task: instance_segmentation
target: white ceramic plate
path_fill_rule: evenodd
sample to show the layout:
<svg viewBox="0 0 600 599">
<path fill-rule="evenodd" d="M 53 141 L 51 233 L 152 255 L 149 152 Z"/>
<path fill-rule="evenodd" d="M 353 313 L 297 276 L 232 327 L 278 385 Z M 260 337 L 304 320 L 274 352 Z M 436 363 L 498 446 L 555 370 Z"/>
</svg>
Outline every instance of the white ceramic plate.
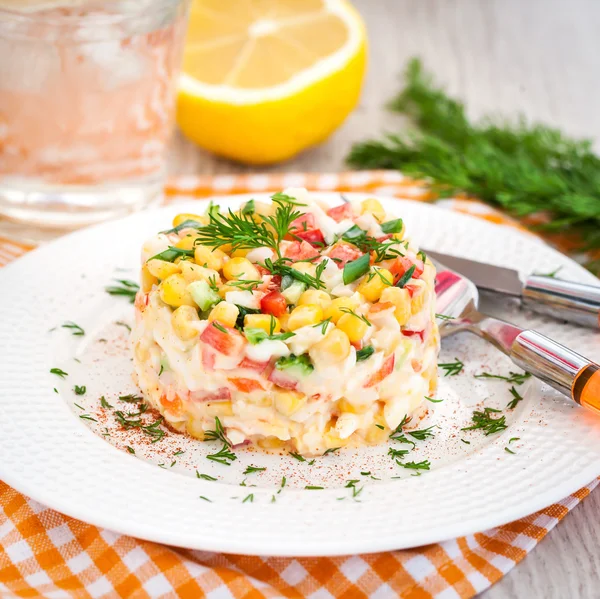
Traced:
<svg viewBox="0 0 600 599">
<path fill-rule="evenodd" d="M 440 361 L 464 360 L 463 374 L 441 378 L 438 399 L 419 428 L 435 425 L 435 438 L 419 442 L 406 461 L 430 460 L 430 471 L 404 470 L 387 453 L 388 445 L 357 451 L 343 451 L 302 463 L 286 455 L 238 449 L 238 460 L 228 467 L 205 459 L 216 446 L 171 433 L 154 445 L 140 431 L 121 431 L 113 412 L 133 409 L 117 397 L 137 390 L 131 384 L 126 324 L 132 320 L 133 309 L 126 299 L 107 295 L 103 289 L 115 278 L 136 279 L 141 241 L 167 225 L 175 213 L 199 211 L 198 201 L 137 215 L 72 234 L 31 253 L 0 271 L 0 477 L 19 491 L 63 513 L 97 525 L 142 538 L 183 547 L 248 554 L 279 555 L 330 555 L 380 551 L 421 545 L 493 527 L 534 512 L 569 494 L 600 474 L 600 420 L 532 379 L 516 389 L 525 397 L 513 411 L 505 408 L 511 398 L 506 382 L 473 378 L 482 371 L 506 374 L 516 367 L 480 340 L 464 335 L 445 341 Z M 427 247 L 518 269 L 524 273 L 553 270 L 560 266 L 563 278 L 593 283 L 597 280 L 578 265 L 529 236 L 466 216 L 410 201 L 382 200 L 387 210 L 405 218 L 410 236 Z M 593 359 L 600 360 L 600 334 L 518 312 L 513 306 L 492 306 L 496 314 L 534 327 Z M 487 405 L 504 409 L 508 429 L 487 438 L 479 431 L 464 432 L 474 410 Z M 81 337 L 59 325 L 72 320 L 85 330 Z M 245 196 L 219 201 L 221 205 L 236 206 Z M 58 367 L 69 374 L 64 380 L 48 371 Z M 73 393 L 74 385 L 87 386 L 84 396 Z M 244 476 L 249 465 L 267 468 Z M 319 194 L 337 204 L 338 194 Z M 198 479 L 195 471 L 218 480 Z M 101 408 L 101 395 L 113 408 Z"/>
</svg>

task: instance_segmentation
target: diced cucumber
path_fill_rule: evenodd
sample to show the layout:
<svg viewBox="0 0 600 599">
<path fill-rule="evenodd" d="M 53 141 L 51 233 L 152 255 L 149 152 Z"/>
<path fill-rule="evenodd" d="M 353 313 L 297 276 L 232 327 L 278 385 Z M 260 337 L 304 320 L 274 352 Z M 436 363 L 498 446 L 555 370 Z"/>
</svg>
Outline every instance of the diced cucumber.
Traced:
<svg viewBox="0 0 600 599">
<path fill-rule="evenodd" d="M 297 376 L 305 376 L 311 373 L 314 369 L 309 357 L 306 353 L 299 356 L 292 354 L 291 355 L 279 358 L 275 364 L 276 369 L 289 371 Z"/>
<path fill-rule="evenodd" d="M 207 282 L 202 280 L 200 281 L 196 281 L 188 285 L 187 289 L 190 293 L 194 301 L 202 311 L 206 311 L 221 300 L 220 296 L 215 291 L 211 289 Z"/>
<path fill-rule="evenodd" d="M 282 291 L 282 295 L 284 296 L 288 304 L 297 304 L 298 301 L 303 292 L 307 289 L 307 285 L 305 283 L 298 281 L 294 281 L 291 285 Z"/>
</svg>

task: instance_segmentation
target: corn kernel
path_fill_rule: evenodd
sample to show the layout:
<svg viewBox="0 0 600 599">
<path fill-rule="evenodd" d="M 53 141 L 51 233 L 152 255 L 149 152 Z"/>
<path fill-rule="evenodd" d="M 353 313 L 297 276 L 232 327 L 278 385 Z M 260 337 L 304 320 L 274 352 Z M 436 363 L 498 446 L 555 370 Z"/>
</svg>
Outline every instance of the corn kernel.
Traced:
<svg viewBox="0 0 600 599">
<path fill-rule="evenodd" d="M 186 427 L 187 431 L 190 436 L 201 441 L 205 441 L 205 434 L 204 430 L 202 426 L 202 420 L 191 417 L 187 419 Z"/>
<path fill-rule="evenodd" d="M 384 209 L 381 204 L 377 199 L 372 198 L 364 200 L 361 204 L 361 214 L 369 213 L 373 215 L 379 222 L 383 222 L 386 218 L 386 214 Z"/>
<path fill-rule="evenodd" d="M 309 354 L 313 362 L 317 364 L 331 365 L 342 361 L 346 359 L 350 352 L 350 342 L 347 335 L 339 329 L 334 328 L 320 341 L 314 345 L 309 350 Z"/>
<path fill-rule="evenodd" d="M 272 407 L 273 402 L 271 397 L 267 395 L 259 395 L 255 393 L 250 393 L 245 396 L 244 400 L 248 403 L 254 406 L 268 408 Z"/>
<path fill-rule="evenodd" d="M 273 436 L 269 436 L 264 438 L 256 440 L 256 444 L 260 447 L 264 449 L 279 449 L 285 446 L 286 442 Z"/>
<path fill-rule="evenodd" d="M 203 267 L 188 260 L 184 260 L 179 263 L 178 264 L 181 269 L 181 273 L 188 283 L 201 280 L 205 281 L 209 283 L 213 282 L 218 285 L 221 283 L 221 279 L 217 271 Z"/>
<path fill-rule="evenodd" d="M 348 336 L 350 342 L 355 343 L 361 340 L 367 332 L 369 325 L 357 316 L 346 312 L 339 320 L 336 326 Z"/>
<path fill-rule="evenodd" d="M 289 417 L 303 407 L 306 402 L 306 397 L 304 394 L 291 390 L 285 390 L 283 391 L 276 391 L 274 403 L 277 411 L 284 415 Z"/>
<path fill-rule="evenodd" d="M 301 273 L 314 277 L 316 276 L 316 267 L 314 264 L 307 262 L 299 262 L 290 265 L 295 270 Z"/>
<path fill-rule="evenodd" d="M 415 293 L 411 299 L 411 314 L 414 315 L 420 312 L 423 308 L 425 304 L 426 298 L 426 294 L 424 289 L 420 289 Z"/>
<path fill-rule="evenodd" d="M 251 248 L 239 248 L 232 251 L 231 256 L 232 258 L 241 257 L 246 257 L 246 256 L 251 250 Z"/>
<path fill-rule="evenodd" d="M 234 414 L 232 407 L 232 402 L 228 400 L 226 401 L 221 401 L 207 402 L 205 405 L 205 411 L 208 416 L 217 417 L 222 417 L 233 416 Z"/>
<path fill-rule="evenodd" d="M 323 311 L 320 305 L 314 304 L 304 304 L 306 305 L 297 306 L 291 313 L 287 322 L 287 326 L 290 331 L 293 331 L 299 328 L 310 325 L 315 325 L 323 320 Z"/>
<path fill-rule="evenodd" d="M 369 411 L 370 407 L 368 404 L 357 405 L 350 403 L 347 399 L 343 398 L 337 402 L 337 406 L 340 413 L 345 412 L 356 414 L 363 414 Z"/>
<path fill-rule="evenodd" d="M 225 263 L 223 267 L 223 274 L 226 279 L 231 280 L 235 279 L 250 280 L 260 280 L 260 274 L 257 268 L 248 260 L 242 257 L 236 257 L 238 258 L 233 258 Z"/>
<path fill-rule="evenodd" d="M 211 322 L 218 320 L 222 324 L 232 328 L 235 326 L 239 313 L 238 307 L 234 304 L 223 301 L 214 306 L 209 314 L 208 321 Z"/>
<path fill-rule="evenodd" d="M 324 310 L 324 316 L 326 319 L 330 318 L 335 325 L 344 314 L 341 308 L 351 309 L 353 310 L 357 308 L 357 303 L 351 298 L 345 297 L 341 297 L 333 300 L 328 307 Z"/>
<path fill-rule="evenodd" d="M 333 426 L 329 431 L 324 434 L 324 442 L 327 449 L 333 448 L 337 448 L 346 446 L 349 442 L 350 438 L 340 438 L 337 432 Z"/>
<path fill-rule="evenodd" d="M 153 285 L 158 283 L 158 279 L 150 273 L 148 269 L 146 264 L 143 264 L 141 271 L 141 287 L 143 292 L 148 293 L 152 289 Z"/>
<path fill-rule="evenodd" d="M 367 301 L 374 302 L 378 300 L 385 288 L 393 285 L 393 275 L 386 269 L 374 267 L 368 275 L 367 274 L 356 290 L 363 295 Z"/>
<path fill-rule="evenodd" d="M 394 315 L 396 319 L 401 326 L 405 325 L 408 321 L 411 315 L 411 299 L 408 290 L 404 288 L 392 287 L 388 287 L 383 292 L 381 296 L 381 302 L 390 302 L 395 306 Z"/>
<path fill-rule="evenodd" d="M 324 312 L 332 302 L 330 295 L 326 292 L 322 290 L 310 289 L 304 292 L 303 292 L 298 301 L 298 305 L 313 304 L 320 305 Z"/>
<path fill-rule="evenodd" d="M 196 247 L 194 243 L 198 235 L 194 233 L 190 233 L 181 238 L 175 245 L 175 247 L 186 250 L 192 250 Z"/>
<path fill-rule="evenodd" d="M 171 322 L 174 330 L 178 337 L 183 340 L 189 340 L 198 335 L 198 330 L 191 325 L 195 322 L 199 322 L 199 318 L 196 309 L 191 306 L 183 305 L 174 310 L 171 316 Z"/>
<path fill-rule="evenodd" d="M 224 285 L 220 287 L 218 293 L 221 298 L 225 299 L 228 292 L 235 291 L 239 291 L 239 288 L 232 286 L 226 285 Z"/>
<path fill-rule="evenodd" d="M 180 272 L 180 265 L 169 262 L 157 259 L 152 259 L 145 263 L 147 268 L 150 274 L 158 279 L 164 280 L 171 275 L 175 274 Z"/>
<path fill-rule="evenodd" d="M 160 286 L 160 296 L 163 302 L 173 307 L 178 307 L 183 305 L 194 306 L 194 302 L 190 294 L 187 290 L 188 283 L 181 274 L 173 274 L 163 280 Z"/>
<path fill-rule="evenodd" d="M 263 330 L 268 334 L 279 333 L 281 329 L 281 326 L 278 318 L 267 314 L 247 314 L 244 319 L 244 327 L 253 328 L 258 328 Z"/>
<path fill-rule="evenodd" d="M 220 249 L 212 249 L 206 246 L 201 245 L 197 245 L 195 249 L 194 259 L 197 264 L 218 271 L 222 269 L 224 264 L 226 254 Z"/>
<path fill-rule="evenodd" d="M 374 445 L 380 444 L 387 440 L 389 434 L 389 430 L 385 426 L 385 422 L 383 420 L 380 422 L 376 422 L 370 425 L 366 432 L 364 436 L 366 443 Z M 385 427 L 382 429 L 376 424 L 378 424 Z"/>
<path fill-rule="evenodd" d="M 286 332 L 289 331 L 288 323 L 290 315 L 291 314 L 287 312 L 278 317 L 281 329 Z"/>
<path fill-rule="evenodd" d="M 173 227 L 177 227 L 187 220 L 191 220 L 203 224 L 208 224 L 208 220 L 205 216 L 189 213 L 182 213 L 175 216 L 173 220 Z"/>
<path fill-rule="evenodd" d="M 274 214 L 276 206 L 274 204 L 270 203 L 255 201 L 254 206 L 254 214 L 262 216 L 271 216 Z M 260 222 L 263 222 L 261 218 Z"/>
</svg>

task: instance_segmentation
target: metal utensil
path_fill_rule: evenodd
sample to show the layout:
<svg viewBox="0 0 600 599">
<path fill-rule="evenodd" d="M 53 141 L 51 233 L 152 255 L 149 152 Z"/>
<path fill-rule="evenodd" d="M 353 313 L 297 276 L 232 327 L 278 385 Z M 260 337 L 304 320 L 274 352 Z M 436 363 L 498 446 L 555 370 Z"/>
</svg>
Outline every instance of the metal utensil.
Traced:
<svg viewBox="0 0 600 599">
<path fill-rule="evenodd" d="M 445 316 L 440 323 L 441 338 L 464 331 L 471 332 L 488 341 L 510 358 L 517 365 L 572 399 L 579 404 L 600 414 L 600 366 L 592 361 L 576 353 L 564 346 L 533 330 L 527 330 L 484 314 L 478 311 L 479 296 L 476 285 L 467 278 L 449 269 L 433 257 L 437 269 L 436 282 L 436 292 L 437 312 Z"/>
<path fill-rule="evenodd" d="M 567 321 L 594 328 L 600 328 L 600 286 L 594 286 L 577 283 L 546 276 L 529 275 L 523 283 L 516 270 L 482 263 L 475 261 L 425 250 L 428 255 L 467 277 L 481 290 L 490 291 L 519 299 L 522 306 L 536 312 L 551 316 L 560 320 Z"/>
</svg>

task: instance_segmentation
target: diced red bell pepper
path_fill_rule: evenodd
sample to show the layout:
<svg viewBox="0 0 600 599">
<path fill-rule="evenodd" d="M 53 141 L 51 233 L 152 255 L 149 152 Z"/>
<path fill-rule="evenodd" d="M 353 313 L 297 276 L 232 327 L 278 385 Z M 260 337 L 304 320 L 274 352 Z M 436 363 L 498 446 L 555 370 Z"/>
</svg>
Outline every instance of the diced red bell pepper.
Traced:
<svg viewBox="0 0 600 599">
<path fill-rule="evenodd" d="M 285 257 L 295 260 L 305 260 L 319 256 L 319 252 L 307 242 L 303 240 L 304 241 L 294 241 L 285 249 Z"/>
<path fill-rule="evenodd" d="M 423 340 L 424 342 L 425 331 L 423 330 L 416 331 L 403 329 L 405 330 L 401 330 L 402 335 L 409 337 L 413 337 L 418 336 L 422 342 Z"/>
<path fill-rule="evenodd" d="M 421 288 L 420 287 L 416 285 L 405 285 L 404 288 L 409 292 L 409 296 L 412 298 L 416 292 L 417 291 Z"/>
<path fill-rule="evenodd" d="M 394 262 L 390 268 L 390 272 L 394 275 L 394 283 L 397 283 L 400 278 L 414 265 L 416 266 L 411 278 L 418 279 L 423 274 L 424 268 L 424 264 L 420 259 L 416 258 L 414 262 L 406 256 L 399 256 Z"/>
<path fill-rule="evenodd" d="M 295 390 L 298 385 L 298 380 L 285 373 L 277 369 L 275 367 L 268 377 L 270 381 L 283 388 Z"/>
<path fill-rule="evenodd" d="M 334 207 L 327 211 L 327 215 L 337 222 L 347 219 L 352 219 L 353 215 L 352 207 L 350 203 L 343 203 L 342 205 Z"/>
<path fill-rule="evenodd" d="M 290 223 L 289 232 L 294 234 L 298 234 L 298 232 L 307 231 L 315 228 L 315 219 L 313 213 L 306 213 L 301 215 Z"/>
<path fill-rule="evenodd" d="M 276 317 L 283 315 L 287 309 L 287 303 L 285 297 L 278 291 L 271 291 L 261 298 L 260 303 L 261 311 L 265 314 L 270 314 Z"/>
<path fill-rule="evenodd" d="M 331 250 L 327 256 L 334 261 L 339 269 L 343 269 L 346 263 L 358 259 L 362 254 L 362 252 L 354 246 L 350 244 L 341 242 L 343 243 L 337 243 Z"/>
<path fill-rule="evenodd" d="M 395 360 L 395 354 L 392 354 L 383 364 L 379 370 L 370 377 L 367 381 L 364 386 L 366 388 L 374 386 L 378 384 L 382 381 L 393 372 Z"/>
<path fill-rule="evenodd" d="M 245 337 L 240 332 L 235 329 L 225 326 L 217 321 L 214 321 L 209 324 L 200 336 L 200 340 L 210 346 L 217 351 L 228 356 L 232 356 L 241 353 L 246 343 Z"/>
<path fill-rule="evenodd" d="M 326 245 L 324 237 L 320 229 L 311 229 L 306 231 L 295 231 L 294 235 L 310 243 L 313 247 L 322 248 Z"/>
<path fill-rule="evenodd" d="M 240 368 L 244 368 L 248 369 L 253 370 L 259 373 L 263 373 L 269 365 L 269 361 L 261 362 L 254 361 L 249 358 L 245 357 L 242 361 L 237 367 Z"/>
<path fill-rule="evenodd" d="M 234 385 L 239 391 L 247 393 L 257 390 L 264 390 L 264 388 L 259 382 L 254 379 L 244 378 L 229 378 L 228 381 Z"/>
</svg>

